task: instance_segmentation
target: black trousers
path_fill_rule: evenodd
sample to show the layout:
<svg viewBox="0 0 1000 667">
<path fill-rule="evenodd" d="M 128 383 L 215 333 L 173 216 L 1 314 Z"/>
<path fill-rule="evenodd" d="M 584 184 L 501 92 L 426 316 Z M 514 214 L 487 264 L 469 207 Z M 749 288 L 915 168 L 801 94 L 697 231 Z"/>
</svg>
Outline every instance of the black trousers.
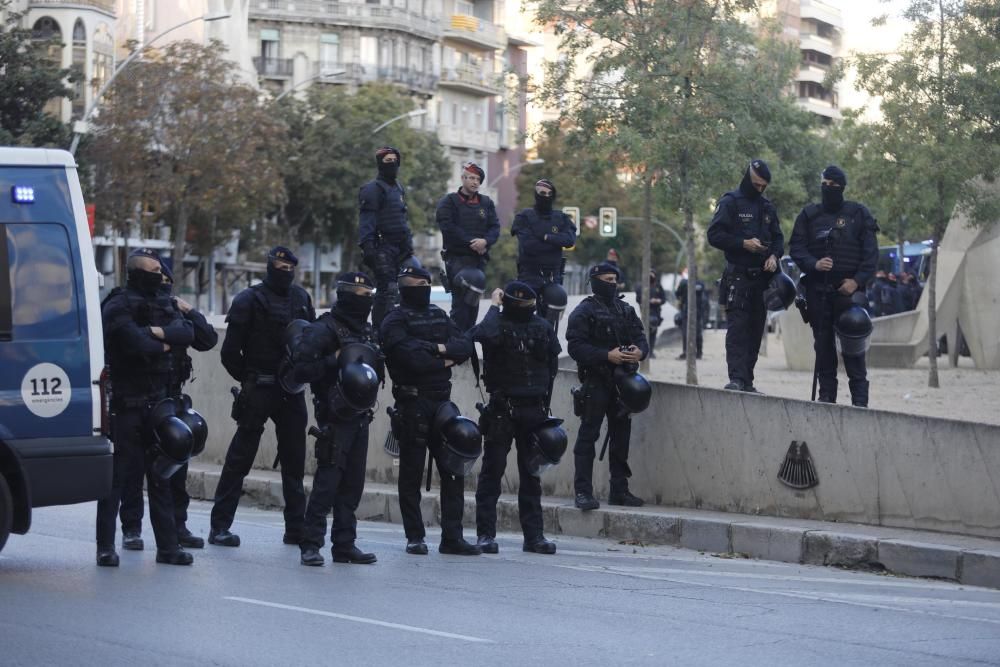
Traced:
<svg viewBox="0 0 1000 667">
<path fill-rule="evenodd" d="M 727 303 L 727 313 L 728 327 L 726 335 L 726 359 L 730 381 L 740 381 L 746 386 L 753 386 L 754 371 L 758 358 L 766 321 L 766 308 L 763 298 L 763 292 L 772 273 L 765 273 L 757 279 L 740 278 Z"/>
<path fill-rule="evenodd" d="M 407 244 L 396 245 L 383 242 L 379 247 L 379 252 L 387 256 L 389 262 L 371 268 L 376 284 L 376 289 L 372 312 L 372 322 L 377 332 L 386 314 L 396 307 L 399 302 L 399 293 L 397 279 L 402 262 L 412 255 L 412 248 Z"/>
<path fill-rule="evenodd" d="M 484 441 L 483 459 L 476 492 L 476 513 L 477 535 L 495 537 L 497 518 L 496 506 L 501 492 L 501 481 L 504 474 L 512 442 L 516 442 L 519 478 L 518 505 L 521 527 L 526 542 L 533 543 L 543 537 L 543 519 L 540 478 L 533 476 L 527 468 L 530 447 L 528 439 L 531 433 L 548 415 L 541 404 L 531 408 L 516 408 L 513 415 L 507 410 L 507 406 L 499 401 L 491 401 L 488 414 L 487 434 Z"/>
<path fill-rule="evenodd" d="M 125 483 L 121 499 L 120 516 L 123 533 L 141 533 L 144 513 L 143 484 L 144 477 L 140 469 L 139 474 L 131 476 Z M 179 532 L 186 530 L 187 512 L 190 502 L 190 497 L 186 489 L 188 467 L 186 463 L 173 475 L 169 478 L 168 482 L 171 493 L 173 510 L 176 527 Z"/>
<path fill-rule="evenodd" d="M 701 356 L 703 352 L 703 329 L 700 322 L 696 326 L 696 355 Z M 682 316 L 680 327 L 682 338 L 682 353 L 687 354 L 687 318 Z"/>
<path fill-rule="evenodd" d="M 112 489 L 108 496 L 98 501 L 96 523 L 96 541 L 99 548 L 112 548 L 115 542 L 116 526 L 123 493 L 129 480 L 146 476 L 148 488 L 151 520 L 158 550 L 173 550 L 179 548 L 169 481 L 160 478 L 149 469 L 154 457 L 150 453 L 151 436 L 147 428 L 147 410 L 143 408 L 116 409 L 112 427 L 114 447 Z"/>
<path fill-rule="evenodd" d="M 628 490 L 628 479 L 631 475 L 628 460 L 630 444 L 631 420 L 628 416 L 620 416 L 619 406 L 614 387 L 599 379 L 587 379 L 582 387 L 585 397 L 585 408 L 574 449 L 575 467 L 574 487 L 576 493 L 593 494 L 593 463 L 596 455 L 595 444 L 600 434 L 602 422 L 607 418 L 610 435 L 609 450 L 610 488 L 612 494 L 623 493 Z"/>
<path fill-rule="evenodd" d="M 466 291 L 458 286 L 455 279 L 460 271 L 465 268 L 474 268 L 485 270 L 486 263 L 485 258 L 479 257 L 461 256 L 450 257 L 446 264 L 447 275 L 451 285 L 451 306 L 450 317 L 463 332 L 468 331 L 477 323 L 480 304 L 478 300 L 473 306 L 465 302 Z"/>
<path fill-rule="evenodd" d="M 832 403 L 836 402 L 838 385 L 837 372 L 838 367 L 836 341 L 834 327 L 837 317 L 853 303 L 851 298 L 820 286 L 807 286 L 806 293 L 810 323 L 813 332 L 820 401 Z M 844 367 L 848 377 L 853 405 L 867 407 L 869 398 L 869 388 L 865 356 L 843 356 Z"/>
<path fill-rule="evenodd" d="M 421 496 L 421 485 L 424 479 L 425 465 L 429 450 L 437 465 L 440 488 L 441 526 L 443 542 L 461 539 L 463 535 L 462 524 L 464 508 L 464 477 L 458 477 L 444 471 L 440 463 L 441 443 L 431 437 L 431 424 L 438 405 L 449 399 L 434 399 L 421 396 L 416 398 L 396 399 L 396 408 L 402 416 L 405 432 L 399 440 L 400 452 L 400 462 L 398 482 L 398 497 L 407 541 L 422 540 L 426 534 L 420 506 Z"/>
<path fill-rule="evenodd" d="M 236 432 L 231 440 L 215 494 L 211 517 L 211 529 L 216 532 L 230 529 L 242 492 L 243 481 L 250 471 L 258 450 L 265 423 L 269 419 L 275 424 L 282 482 L 282 491 L 285 503 L 284 516 L 286 534 L 301 537 L 304 522 L 305 498 L 303 483 L 305 455 L 305 436 L 307 417 L 304 394 L 288 395 L 276 385 L 248 387 L 249 393 L 241 397 L 241 413 Z"/>
<path fill-rule="evenodd" d="M 328 462 L 321 456 L 317 456 L 317 468 L 305 513 L 305 528 L 301 545 L 318 549 L 323 548 L 327 516 L 333 513 L 333 519 L 330 538 L 334 550 L 348 550 L 354 545 L 357 535 L 357 524 L 356 511 L 363 495 L 368 447 L 369 417 L 366 413 L 348 422 L 332 423 L 335 443 L 338 449 L 334 460 Z"/>
</svg>

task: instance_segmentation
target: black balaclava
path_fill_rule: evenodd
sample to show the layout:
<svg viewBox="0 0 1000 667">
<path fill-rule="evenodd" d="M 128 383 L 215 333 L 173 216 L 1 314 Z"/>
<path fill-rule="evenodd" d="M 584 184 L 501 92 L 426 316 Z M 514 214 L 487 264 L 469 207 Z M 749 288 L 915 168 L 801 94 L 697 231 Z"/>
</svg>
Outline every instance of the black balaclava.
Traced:
<svg viewBox="0 0 1000 667">
<path fill-rule="evenodd" d="M 839 211 L 843 204 L 844 198 L 844 189 L 846 188 L 847 180 L 845 172 L 835 165 L 830 165 L 822 172 L 822 179 L 834 181 L 840 187 L 825 184 L 821 185 L 822 205 L 825 211 L 832 213 Z"/>
<path fill-rule="evenodd" d="M 614 265 L 607 262 L 603 262 L 591 268 L 589 273 L 592 292 L 600 300 L 604 302 L 609 303 L 617 297 L 617 282 L 606 282 L 600 279 L 598 276 L 609 273 L 614 273 L 619 280 L 621 275 L 618 270 Z"/>
<path fill-rule="evenodd" d="M 535 183 L 535 187 L 542 185 L 551 189 L 552 197 L 546 197 L 540 196 L 536 190 L 534 193 L 534 199 L 535 203 L 534 207 L 539 214 L 546 215 L 551 213 L 556 195 L 556 191 L 555 187 L 549 179 L 541 179 Z"/>
<path fill-rule="evenodd" d="M 430 304 L 431 285 L 418 285 L 412 286 L 400 284 L 399 288 L 401 303 L 411 308 L 425 308 Z"/>
<path fill-rule="evenodd" d="M 379 174 L 382 179 L 390 183 L 395 183 L 401 163 L 401 156 L 399 150 L 392 147 L 386 146 L 376 150 L 375 158 Z M 389 153 L 394 153 L 398 159 L 393 163 L 383 163 L 382 158 Z"/>
<path fill-rule="evenodd" d="M 294 280 L 294 270 L 289 271 L 278 269 L 269 261 L 266 268 L 267 273 L 265 281 L 271 289 L 280 294 L 286 293 Z"/>
<path fill-rule="evenodd" d="M 374 295 L 370 293 L 363 295 L 352 290 L 358 287 L 375 288 L 374 282 L 364 272 L 344 272 L 337 277 L 337 294 L 336 309 L 348 317 L 361 322 L 366 322 L 372 309 L 374 301 Z"/>
<path fill-rule="evenodd" d="M 745 171 L 744 175 L 739 187 L 741 193 L 749 199 L 754 200 L 758 198 L 762 193 L 757 190 L 753 185 L 750 174 L 751 169 L 761 178 L 769 183 L 771 179 L 771 175 L 768 165 L 762 159 L 755 159 L 750 162 Z"/>
<path fill-rule="evenodd" d="M 161 273 L 149 271 L 137 268 L 134 268 L 127 271 L 127 284 L 147 296 L 154 296 L 158 294 L 163 281 Z"/>
<path fill-rule="evenodd" d="M 173 280 L 173 274 L 169 267 L 165 264 L 161 264 L 161 284 L 157 287 L 157 291 L 160 296 L 167 297 L 172 296 Z"/>
<path fill-rule="evenodd" d="M 503 306 L 501 316 L 513 322 L 520 323 L 528 322 L 535 311 L 537 297 L 536 293 L 530 285 L 519 281 L 512 281 L 506 285 L 502 299 Z"/>
</svg>

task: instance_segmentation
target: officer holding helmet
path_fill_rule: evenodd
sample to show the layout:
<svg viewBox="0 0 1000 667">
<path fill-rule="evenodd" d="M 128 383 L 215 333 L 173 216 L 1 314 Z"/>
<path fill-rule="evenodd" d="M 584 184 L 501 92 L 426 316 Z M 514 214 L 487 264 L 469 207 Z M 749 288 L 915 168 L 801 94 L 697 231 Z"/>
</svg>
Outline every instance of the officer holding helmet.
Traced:
<svg viewBox="0 0 1000 667">
<path fill-rule="evenodd" d="M 481 323 L 469 332 L 469 337 L 482 345 L 484 356 L 484 379 L 491 399 L 483 411 L 480 422 L 485 438 L 483 461 L 476 492 L 478 546 L 486 553 L 497 553 L 496 532 L 496 507 L 512 441 L 516 439 L 519 482 L 519 513 L 524 538 L 523 551 L 545 554 L 555 554 L 556 544 L 544 538 L 541 500 L 540 467 L 546 464 L 538 457 L 549 456 L 548 465 L 557 463 L 565 449 L 565 433 L 559 426 L 562 420 L 550 420 L 549 413 L 553 382 L 558 370 L 558 358 L 561 348 L 554 330 L 547 322 L 535 314 L 536 294 L 530 286 L 520 281 L 512 281 L 503 289 L 496 289 L 492 295 L 492 306 Z M 562 451 L 551 451 L 549 438 L 555 429 L 562 433 Z"/>
<path fill-rule="evenodd" d="M 160 257 L 151 249 L 141 248 L 132 252 L 127 261 L 127 286 L 109 295 L 102 307 L 105 349 L 112 379 L 111 407 L 113 412 L 114 469 L 110 495 L 98 501 L 96 526 L 97 562 L 99 566 L 119 566 L 119 557 L 114 548 L 116 523 L 123 492 L 130 480 L 145 474 L 147 478 L 151 518 L 157 546 L 156 563 L 190 565 L 194 558 L 180 547 L 168 479 L 158 474 L 154 465 L 159 454 L 167 450 L 185 460 L 194 444 L 191 431 L 171 415 L 162 419 L 152 417 L 153 406 L 167 398 L 173 369 L 173 346 L 190 346 L 195 338 L 192 323 L 170 308 L 158 296 L 162 278 Z"/>
<path fill-rule="evenodd" d="M 430 459 L 436 460 L 440 479 L 442 537 L 439 547 L 439 553 L 459 555 L 480 555 L 480 548 L 463 540 L 462 526 L 464 503 L 464 476 L 482 448 L 478 429 L 469 429 L 469 420 L 459 416 L 451 398 L 451 367 L 468 359 L 474 352 L 474 347 L 444 311 L 430 303 L 431 276 L 424 268 L 404 267 L 398 276 L 401 301 L 400 307 L 387 315 L 380 330 L 382 348 L 393 384 L 395 407 L 392 428 L 399 442 L 400 456 L 398 496 L 407 541 L 406 553 L 423 556 L 428 553 L 420 504 L 425 457 L 428 457 L 428 481 L 430 477 Z"/>
<path fill-rule="evenodd" d="M 469 329 L 477 322 L 480 302 L 485 286 L 485 269 L 489 256 L 489 250 L 498 239 L 500 226 L 493 201 L 488 197 L 479 193 L 485 175 L 483 170 L 472 161 L 463 165 L 461 177 L 462 184 L 457 192 L 446 195 L 439 201 L 436 212 L 436 221 L 442 233 L 447 274 L 452 295 L 452 306 L 450 315 L 463 332 Z"/>
<path fill-rule="evenodd" d="M 400 267 L 413 256 L 412 235 L 409 225 L 404 189 L 397 178 L 402 159 L 399 150 L 385 145 L 376 151 L 375 158 L 378 174 L 376 178 L 362 186 L 359 193 L 359 244 L 363 252 L 364 262 L 372 271 L 377 287 L 372 317 L 373 323 L 377 330 L 388 311 L 395 306 L 399 295 L 396 279 Z"/>
<path fill-rule="evenodd" d="M 303 486 L 307 413 L 303 394 L 290 393 L 279 381 L 279 368 L 285 353 L 285 329 L 294 320 L 314 321 L 315 313 L 308 292 L 293 283 L 298 258 L 288 249 L 279 245 L 268 253 L 267 275 L 263 281 L 240 292 L 235 298 L 227 316 L 228 327 L 221 351 L 222 363 L 229 374 L 242 385 L 232 411 L 238 426 L 229 446 L 215 495 L 208 542 L 217 546 L 238 547 L 241 539 L 230 530 L 242 492 L 243 480 L 251 469 L 267 419 L 275 424 L 284 498 L 285 544 L 299 544 L 302 538 L 305 497 Z"/>
<path fill-rule="evenodd" d="M 863 307 L 867 301 L 863 287 L 873 278 L 878 259 L 877 222 L 863 204 L 843 199 L 848 177 L 840 168 L 830 165 L 822 172 L 822 203 L 807 205 L 796 219 L 790 241 L 790 255 L 804 274 L 807 319 L 813 331 L 816 357 L 814 382 L 818 380 L 820 402 L 836 403 L 837 393 L 837 339 L 840 343 L 853 406 L 868 407 L 869 393 L 865 357 L 872 328 L 871 321 Z"/>
<path fill-rule="evenodd" d="M 294 376 L 298 382 L 311 382 L 316 419 L 319 425 L 315 450 L 317 467 L 305 514 L 305 529 L 300 547 L 302 565 L 322 566 L 325 560 L 319 552 L 323 545 L 327 516 L 333 511 L 333 523 L 331 531 L 332 555 L 334 562 L 368 564 L 376 562 L 375 554 L 362 552 L 355 544 L 357 520 L 355 514 L 364 490 L 369 427 L 372 417 L 372 408 L 384 370 L 374 331 L 368 320 L 374 301 L 374 283 L 365 273 L 343 273 L 337 279 L 337 299 L 332 309 L 306 328 L 294 353 Z M 351 382 L 359 370 L 361 381 L 360 387 Z"/>
<path fill-rule="evenodd" d="M 575 244 L 577 231 L 570 218 L 560 210 L 552 208 L 556 197 L 556 188 L 550 179 L 540 179 L 534 186 L 534 206 L 523 210 L 515 216 L 511 231 L 518 239 L 518 279 L 532 287 L 538 296 L 537 314 L 549 321 L 556 329 L 567 303 L 567 295 L 562 286 L 564 261 L 563 248 L 570 248 Z"/>
<path fill-rule="evenodd" d="M 634 309 L 617 295 L 619 274 L 615 266 L 602 262 L 590 269 L 590 279 L 593 295 L 583 300 L 571 314 L 566 333 L 569 355 L 578 363 L 578 375 L 583 385 L 574 393 L 574 411 L 582 420 L 574 448 L 575 466 L 575 505 L 582 510 L 593 510 L 600 506 L 593 493 L 593 463 L 595 456 L 595 444 L 606 416 L 608 421 L 610 480 L 609 505 L 641 506 L 644 502 L 629 491 L 628 482 L 631 472 L 627 461 L 631 428 L 630 412 L 639 412 L 648 405 L 649 395 L 645 396 L 645 405 L 625 405 L 624 400 L 633 401 L 633 397 L 621 390 L 634 388 L 638 363 L 649 354 L 647 339 L 640 320 Z"/>
<path fill-rule="evenodd" d="M 191 322 L 194 334 L 194 339 L 191 347 L 200 352 L 210 351 L 218 343 L 218 335 L 215 329 L 198 310 L 184 300 L 172 294 L 174 281 L 172 272 L 167 264 L 161 264 L 162 282 L 159 289 L 159 297 L 164 307 Z M 184 384 L 192 377 L 192 361 L 185 345 L 173 345 L 170 351 L 173 365 L 170 378 L 168 395 L 179 400 L 186 400 L 183 414 L 189 421 L 196 439 L 200 441 L 200 448 L 196 445 L 195 455 L 203 451 L 207 430 L 203 418 L 191 409 L 190 398 L 182 393 Z M 141 532 L 143 513 L 142 474 L 132 476 L 123 492 L 120 513 L 123 536 L 122 545 L 125 550 L 140 550 L 144 548 Z M 188 467 L 186 462 L 169 480 L 179 545 L 186 548 L 204 548 L 204 540 L 190 532 L 186 525 L 190 498 L 186 489 Z"/>
</svg>

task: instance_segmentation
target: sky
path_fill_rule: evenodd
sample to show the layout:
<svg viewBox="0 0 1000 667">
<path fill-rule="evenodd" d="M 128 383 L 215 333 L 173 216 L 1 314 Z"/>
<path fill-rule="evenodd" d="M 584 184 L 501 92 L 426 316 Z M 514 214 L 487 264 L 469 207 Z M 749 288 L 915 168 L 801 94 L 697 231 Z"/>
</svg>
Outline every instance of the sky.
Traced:
<svg viewBox="0 0 1000 667">
<path fill-rule="evenodd" d="M 850 58 L 851 52 L 873 52 L 893 50 L 907 30 L 908 24 L 900 15 L 909 3 L 908 0 L 892 0 L 888 3 L 877 0 L 825 0 L 840 7 L 844 21 L 843 55 Z M 855 73 L 849 70 L 845 79 L 839 86 L 839 104 L 841 108 L 859 108 L 870 101 L 866 93 L 858 90 L 854 87 Z M 885 26 L 876 27 L 871 26 L 872 19 L 883 14 L 889 16 Z M 866 116 L 871 117 L 877 113 L 877 109 L 869 108 Z"/>
</svg>

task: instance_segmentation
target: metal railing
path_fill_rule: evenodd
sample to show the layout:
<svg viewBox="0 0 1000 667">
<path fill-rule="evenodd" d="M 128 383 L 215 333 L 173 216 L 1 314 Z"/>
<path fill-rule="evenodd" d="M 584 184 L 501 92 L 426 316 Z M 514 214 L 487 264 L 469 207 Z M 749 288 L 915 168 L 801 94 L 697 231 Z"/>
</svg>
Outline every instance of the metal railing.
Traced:
<svg viewBox="0 0 1000 667">
<path fill-rule="evenodd" d="M 400 7 L 375 5 L 356 2 L 340 2 L 333 0 L 251 0 L 249 12 L 250 18 L 281 18 L 289 20 L 304 20 L 318 24 L 344 24 L 362 27 L 387 28 L 415 34 L 431 39 L 438 39 L 441 34 L 441 26 L 437 18 L 416 13 Z"/>
<path fill-rule="evenodd" d="M 293 73 L 293 60 L 289 58 L 277 58 L 253 57 L 253 63 L 258 73 L 263 76 L 287 77 L 291 77 Z"/>
<path fill-rule="evenodd" d="M 464 14 L 453 14 L 448 17 L 444 30 L 444 35 L 451 38 L 468 40 L 495 47 L 502 46 L 506 39 L 502 29 L 495 24 L 476 17 Z"/>
<path fill-rule="evenodd" d="M 481 68 L 465 67 L 457 67 L 455 68 L 442 70 L 441 82 L 454 82 L 472 85 L 482 89 L 486 89 L 492 92 L 499 92 L 500 87 L 499 75 Z"/>
<path fill-rule="evenodd" d="M 28 5 L 29 8 L 40 5 L 83 6 L 96 8 L 104 11 L 112 15 L 116 15 L 115 8 L 115 0 L 29 0 Z"/>
</svg>

